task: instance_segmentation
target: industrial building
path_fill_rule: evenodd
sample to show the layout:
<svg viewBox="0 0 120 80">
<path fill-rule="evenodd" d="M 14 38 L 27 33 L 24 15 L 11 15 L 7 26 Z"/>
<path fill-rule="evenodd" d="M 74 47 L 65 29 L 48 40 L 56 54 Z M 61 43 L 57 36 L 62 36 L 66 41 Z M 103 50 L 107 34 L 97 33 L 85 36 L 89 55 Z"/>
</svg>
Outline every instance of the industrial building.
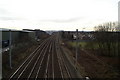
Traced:
<svg viewBox="0 0 120 80">
<path fill-rule="evenodd" d="M 0 29 L 0 32 L 2 32 L 2 41 L 1 39 L 0 43 L 2 43 L 2 46 L 3 48 L 8 46 L 9 45 L 10 37 L 11 39 L 11 43 L 14 44 L 17 42 L 15 41 L 21 40 L 26 38 L 24 37 L 29 37 L 32 39 L 30 40 L 35 40 L 35 32 L 33 31 L 20 30 L 8 29 Z M 10 33 L 11 33 L 11 34 L 10 35 Z"/>
</svg>

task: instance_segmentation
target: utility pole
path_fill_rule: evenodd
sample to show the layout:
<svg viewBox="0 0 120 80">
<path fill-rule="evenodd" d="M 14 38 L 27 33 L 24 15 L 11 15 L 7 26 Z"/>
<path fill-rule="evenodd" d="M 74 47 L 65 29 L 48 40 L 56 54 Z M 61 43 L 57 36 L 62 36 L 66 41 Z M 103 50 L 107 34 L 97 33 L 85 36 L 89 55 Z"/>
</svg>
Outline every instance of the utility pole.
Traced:
<svg viewBox="0 0 120 80">
<path fill-rule="evenodd" d="M 78 29 L 76 29 L 76 63 L 75 61 L 76 68 L 77 70 L 77 62 L 78 50 Z"/>
<path fill-rule="evenodd" d="M 11 56 L 11 45 L 12 37 L 11 39 L 12 33 L 11 35 L 11 30 L 9 30 L 9 65 L 11 69 L 12 69 Z"/>
<path fill-rule="evenodd" d="M 2 31 L 0 31 L 0 80 L 2 80 Z"/>
</svg>

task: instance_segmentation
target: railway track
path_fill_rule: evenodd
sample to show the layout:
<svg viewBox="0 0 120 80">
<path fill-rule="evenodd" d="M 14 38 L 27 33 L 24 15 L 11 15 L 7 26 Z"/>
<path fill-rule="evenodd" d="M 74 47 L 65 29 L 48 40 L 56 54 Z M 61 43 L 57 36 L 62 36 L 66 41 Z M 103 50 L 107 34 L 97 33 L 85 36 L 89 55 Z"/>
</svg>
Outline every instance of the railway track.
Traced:
<svg viewBox="0 0 120 80">
<path fill-rule="evenodd" d="M 28 80 L 32 78 L 34 78 L 36 80 L 40 78 L 46 78 L 44 79 L 52 78 L 54 80 L 56 78 L 60 78 L 64 80 L 66 78 L 72 79 L 72 76 L 69 70 L 68 65 L 66 65 L 66 62 L 63 56 L 63 54 L 60 48 L 59 42 L 60 44 L 60 39 L 58 35 L 54 34 L 53 35 L 42 42 L 34 52 L 29 55 L 21 65 L 17 68 L 15 72 L 11 74 L 9 80 L 14 79 L 12 78 L 16 78 L 18 80 L 22 78 L 26 78 Z"/>
<path fill-rule="evenodd" d="M 27 71 L 27 75 L 28 73 L 28 71 L 31 71 L 26 69 L 29 69 L 31 64 L 32 66 L 33 64 L 36 60 L 36 58 L 39 54 L 40 51 L 44 48 L 45 48 L 45 44 L 48 44 L 48 40 L 50 39 L 46 39 L 42 44 L 41 42 L 41 45 L 32 53 L 28 56 L 24 62 L 20 65 L 18 69 L 16 69 L 16 70 L 10 77 L 10 79 L 15 78 L 20 78 L 22 74 L 23 74 Z M 26 74 L 25 76 L 24 74 L 25 77 L 26 78 L 27 78 Z"/>
<path fill-rule="evenodd" d="M 69 78 L 71 80 L 72 78 L 72 77 L 67 65 L 66 64 L 64 59 L 62 53 L 60 46 L 60 38 L 61 37 L 57 36 L 56 41 L 56 47 L 57 57 L 60 59 L 58 59 L 61 67 L 61 71 L 63 78 Z"/>
</svg>

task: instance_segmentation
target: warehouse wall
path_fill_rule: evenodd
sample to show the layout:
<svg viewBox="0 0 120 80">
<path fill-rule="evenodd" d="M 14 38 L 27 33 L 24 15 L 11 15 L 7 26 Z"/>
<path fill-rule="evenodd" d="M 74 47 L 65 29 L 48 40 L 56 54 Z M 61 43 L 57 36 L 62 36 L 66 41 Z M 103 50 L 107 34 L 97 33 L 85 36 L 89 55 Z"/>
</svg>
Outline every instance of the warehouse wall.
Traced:
<svg viewBox="0 0 120 80">
<path fill-rule="evenodd" d="M 35 40 L 35 36 L 36 38 L 35 33 L 36 32 L 29 32 L 29 34 L 28 35 L 32 38 L 30 39 Z"/>
<path fill-rule="evenodd" d="M 28 41 L 33 40 L 31 41 L 35 40 L 35 32 L 31 32 L 19 31 L 11 31 L 12 43 L 12 44 L 16 44 L 20 42 L 28 42 L 26 41 L 30 40 Z M 3 44 L 6 40 L 7 41 L 9 45 L 10 32 L 8 31 L 2 31 L 2 42 Z"/>
<path fill-rule="evenodd" d="M 2 40 L 9 40 L 10 32 L 8 31 L 2 31 Z M 12 31 L 11 33 L 12 41 L 16 41 L 14 40 L 17 39 L 19 34 L 20 33 L 16 31 Z"/>
</svg>

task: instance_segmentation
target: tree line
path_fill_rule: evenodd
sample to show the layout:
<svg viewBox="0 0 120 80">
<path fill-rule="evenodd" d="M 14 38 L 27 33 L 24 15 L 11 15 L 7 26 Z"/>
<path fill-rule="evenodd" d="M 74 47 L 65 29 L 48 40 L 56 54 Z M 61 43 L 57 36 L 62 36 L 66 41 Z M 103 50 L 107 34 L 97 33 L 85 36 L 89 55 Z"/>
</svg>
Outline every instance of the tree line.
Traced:
<svg viewBox="0 0 120 80">
<path fill-rule="evenodd" d="M 120 24 L 119 26 L 117 22 L 106 22 L 108 23 L 101 24 L 97 26 L 94 27 L 94 31 L 90 32 L 90 33 L 94 38 L 93 40 L 92 38 L 89 43 L 85 42 L 88 44 L 86 47 L 89 46 L 89 44 L 90 42 L 90 47 L 91 47 L 90 49 L 97 50 L 97 55 L 110 56 L 120 56 L 119 50 L 120 52 Z M 73 35 L 74 34 L 76 33 L 74 32 L 69 32 L 71 31 L 64 32 L 66 31 L 61 31 L 61 33 L 60 33 L 63 39 L 64 37 L 64 40 L 68 40 L 71 41 L 69 40 L 74 40 Z M 92 48 L 92 44 L 93 45 L 97 45 L 96 44 L 98 45 L 97 48 L 94 48 L 94 46 Z M 86 33 L 88 32 L 83 32 Z M 80 34 L 82 34 L 81 32 Z"/>
<path fill-rule="evenodd" d="M 120 50 L 120 46 L 119 48 L 120 44 L 120 34 L 119 30 L 120 32 L 120 27 L 117 22 L 107 22 L 109 23 L 105 23 L 94 27 L 95 31 L 94 37 L 95 35 L 95 40 L 98 44 L 99 48 L 99 52 L 101 55 L 110 56 L 120 56 L 119 52 Z"/>
</svg>

